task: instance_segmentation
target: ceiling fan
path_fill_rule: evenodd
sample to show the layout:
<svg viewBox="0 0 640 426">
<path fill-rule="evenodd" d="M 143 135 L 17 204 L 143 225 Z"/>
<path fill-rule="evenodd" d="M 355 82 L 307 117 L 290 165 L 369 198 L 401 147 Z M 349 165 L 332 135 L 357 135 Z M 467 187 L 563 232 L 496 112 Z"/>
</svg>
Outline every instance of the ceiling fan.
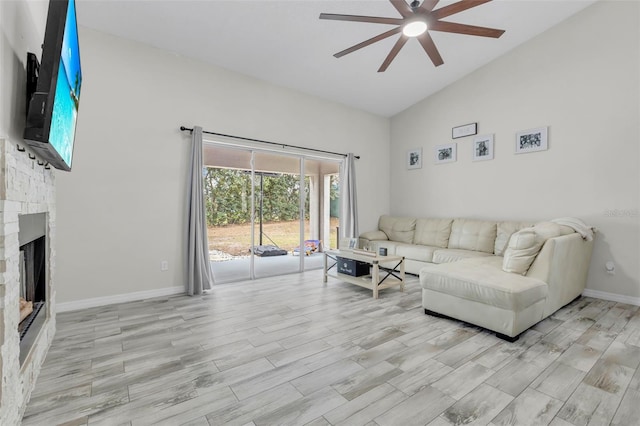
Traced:
<svg viewBox="0 0 640 426">
<path fill-rule="evenodd" d="M 402 48 L 410 38 L 416 38 L 420 43 L 431 60 L 436 67 L 445 63 L 428 31 L 437 31 L 494 38 L 498 38 L 506 31 L 496 29 L 443 21 L 441 19 L 491 1 L 492 0 L 462 0 L 434 10 L 439 0 L 425 0 L 421 3 L 417 0 L 412 1 L 410 5 L 404 0 L 389 0 L 402 17 L 396 18 L 320 13 L 320 19 L 397 25 L 397 27 L 332 55 L 338 58 L 399 33 L 402 34 L 395 44 L 377 72 L 384 72 Z"/>
</svg>

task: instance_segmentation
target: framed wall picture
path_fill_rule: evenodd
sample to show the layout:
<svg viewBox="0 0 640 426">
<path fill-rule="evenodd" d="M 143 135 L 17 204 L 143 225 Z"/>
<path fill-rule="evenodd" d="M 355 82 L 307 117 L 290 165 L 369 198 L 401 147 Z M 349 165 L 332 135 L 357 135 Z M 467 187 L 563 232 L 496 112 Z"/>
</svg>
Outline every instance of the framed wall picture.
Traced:
<svg viewBox="0 0 640 426">
<path fill-rule="evenodd" d="M 422 167 L 422 148 L 410 149 L 412 150 L 407 151 L 407 169 L 418 169 Z"/>
<path fill-rule="evenodd" d="M 452 139 L 454 139 L 468 136 L 477 134 L 477 123 L 472 123 L 464 125 L 455 127 L 452 128 Z"/>
<path fill-rule="evenodd" d="M 473 149 L 472 160 L 477 161 L 492 160 L 494 157 L 494 134 L 484 135 L 475 137 L 473 141 Z"/>
<path fill-rule="evenodd" d="M 455 162 L 457 159 L 457 143 L 449 143 L 451 144 L 437 145 L 434 151 L 435 159 L 435 163 L 438 164 L 451 162 Z"/>
<path fill-rule="evenodd" d="M 532 129 L 521 131 L 516 134 L 516 140 L 515 153 L 517 154 L 548 150 L 547 127 L 542 127 L 540 128 Z"/>
</svg>

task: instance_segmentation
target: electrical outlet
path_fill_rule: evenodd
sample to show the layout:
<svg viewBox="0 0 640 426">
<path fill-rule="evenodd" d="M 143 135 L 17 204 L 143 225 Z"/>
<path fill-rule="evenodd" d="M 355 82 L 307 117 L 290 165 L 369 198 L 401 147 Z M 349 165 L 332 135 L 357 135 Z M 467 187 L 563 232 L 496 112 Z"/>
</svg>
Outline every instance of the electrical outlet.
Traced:
<svg viewBox="0 0 640 426">
<path fill-rule="evenodd" d="M 614 275 L 615 273 L 615 265 L 613 261 L 607 261 L 605 265 L 605 269 L 608 274 Z"/>
<path fill-rule="evenodd" d="M 161 263 L 161 271 L 168 271 L 169 268 L 168 261 L 164 260 Z"/>
</svg>

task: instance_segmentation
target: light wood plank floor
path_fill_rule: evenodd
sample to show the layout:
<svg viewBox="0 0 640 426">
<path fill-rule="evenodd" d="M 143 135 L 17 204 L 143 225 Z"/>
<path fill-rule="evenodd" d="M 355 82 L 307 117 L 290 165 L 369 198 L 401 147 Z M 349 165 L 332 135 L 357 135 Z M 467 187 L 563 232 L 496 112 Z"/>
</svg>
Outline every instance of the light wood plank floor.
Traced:
<svg viewBox="0 0 640 426">
<path fill-rule="evenodd" d="M 200 297 L 175 296 L 58 314 L 58 330 L 25 413 L 23 425 L 283 425 L 487 425 L 632 425 L 640 418 L 640 308 L 591 298 L 580 298 L 522 335 L 519 341 L 509 344 L 484 330 L 455 321 L 426 316 L 421 307 L 420 287 L 416 277 L 411 278 L 404 293 L 395 288 L 382 291 L 380 299 L 373 300 L 370 291 L 332 279 L 324 288 L 319 270 L 305 273 L 217 286 L 211 293 Z"/>
</svg>

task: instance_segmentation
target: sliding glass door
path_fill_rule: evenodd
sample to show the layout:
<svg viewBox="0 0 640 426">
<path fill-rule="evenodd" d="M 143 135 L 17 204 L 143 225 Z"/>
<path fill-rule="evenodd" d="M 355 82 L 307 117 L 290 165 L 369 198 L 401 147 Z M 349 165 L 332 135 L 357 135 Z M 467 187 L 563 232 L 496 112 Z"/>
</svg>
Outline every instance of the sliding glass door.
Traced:
<svg viewBox="0 0 640 426">
<path fill-rule="evenodd" d="M 301 209 L 301 194 L 304 194 L 304 182 L 300 157 L 277 154 L 269 152 L 254 152 L 254 171 L 256 183 L 254 197 L 256 207 L 253 231 L 255 247 L 254 254 L 254 277 L 259 278 L 274 275 L 292 273 L 300 271 L 300 263 L 299 250 L 303 225 L 303 206 Z"/>
<path fill-rule="evenodd" d="M 339 159 L 308 158 L 299 154 L 287 154 L 206 142 L 204 149 L 205 170 L 204 175 L 205 201 L 207 217 L 209 247 L 215 284 L 298 272 L 322 267 L 322 249 L 336 246 L 335 238 L 337 223 L 337 179 L 340 163 Z"/>
<path fill-rule="evenodd" d="M 204 144 L 204 188 L 205 210 L 208 232 L 209 251 L 215 283 L 244 280 L 251 278 L 251 256 L 250 249 L 252 242 L 253 188 L 251 158 L 253 154 L 249 151 L 236 149 L 210 144 Z"/>
</svg>

